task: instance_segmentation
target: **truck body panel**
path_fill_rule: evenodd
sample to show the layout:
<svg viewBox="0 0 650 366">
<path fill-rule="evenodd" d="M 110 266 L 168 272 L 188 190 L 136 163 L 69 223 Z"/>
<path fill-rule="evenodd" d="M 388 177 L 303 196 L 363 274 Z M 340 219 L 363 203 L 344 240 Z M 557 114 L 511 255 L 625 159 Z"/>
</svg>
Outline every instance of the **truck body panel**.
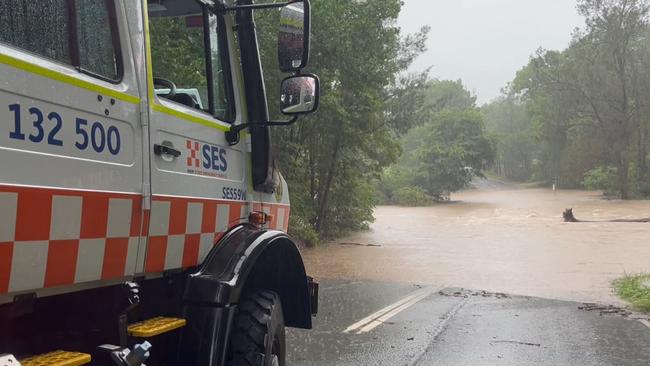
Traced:
<svg viewBox="0 0 650 366">
<path fill-rule="evenodd" d="M 273 214 L 269 228 L 287 231 L 290 210 L 286 184 L 283 180 L 277 194 L 255 193 L 250 184 L 250 141 L 229 148 L 223 133 L 230 125 L 206 113 L 165 99 L 154 93 L 153 78 L 148 44 L 146 2 L 107 1 L 107 6 L 114 29 L 116 61 L 121 69 L 119 82 L 108 81 L 80 71 L 73 66 L 0 42 L 0 118 L 7 123 L 0 124 L 0 219 L 0 304 L 10 302 L 19 294 L 33 292 L 40 296 L 111 285 L 137 275 L 152 275 L 166 271 L 193 267 L 201 263 L 224 232 L 243 221 L 255 210 Z M 243 111 L 239 64 L 232 63 L 234 103 L 237 111 Z M 153 150 L 158 143 L 180 150 L 181 156 L 173 158 L 156 155 Z M 242 112 L 238 112 L 234 119 L 243 120 Z M 230 31 L 225 37 L 232 42 Z"/>
</svg>

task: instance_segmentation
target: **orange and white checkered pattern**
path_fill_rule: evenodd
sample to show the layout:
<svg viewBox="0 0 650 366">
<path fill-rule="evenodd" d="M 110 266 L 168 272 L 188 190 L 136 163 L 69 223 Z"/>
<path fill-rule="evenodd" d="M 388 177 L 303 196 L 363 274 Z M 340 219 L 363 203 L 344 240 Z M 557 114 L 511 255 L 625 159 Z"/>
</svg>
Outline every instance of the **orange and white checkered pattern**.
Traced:
<svg viewBox="0 0 650 366">
<path fill-rule="evenodd" d="M 187 166 L 189 167 L 200 168 L 201 164 L 200 155 L 200 143 L 192 140 L 187 140 L 186 144 L 187 148 L 191 155 L 187 159 Z"/>
<path fill-rule="evenodd" d="M 46 288 L 99 280 L 121 278 L 135 271 L 141 228 L 141 196 L 92 192 L 84 192 L 0 186 L 0 293 Z"/>
<path fill-rule="evenodd" d="M 151 211 L 142 211 L 142 195 L 0 186 L 0 294 L 61 286 L 101 280 L 118 279 L 138 273 L 157 273 L 172 269 L 193 267 L 202 262 L 212 247 L 227 230 L 247 217 L 249 204 L 244 202 L 194 199 L 171 197 L 153 197 Z M 274 216 L 268 228 L 287 231 L 290 206 L 253 204 L 254 210 L 262 210 Z M 140 247 L 144 247 L 147 242 L 145 253 L 138 253 Z"/>
<path fill-rule="evenodd" d="M 151 212 L 147 217 L 149 230 L 146 234 L 149 238 L 144 269 L 145 272 L 160 272 L 171 269 L 192 267 L 200 263 L 208 253 L 214 244 L 228 228 L 241 222 L 247 215 L 247 204 L 243 202 L 225 202 L 176 198 L 154 197 Z"/>
</svg>

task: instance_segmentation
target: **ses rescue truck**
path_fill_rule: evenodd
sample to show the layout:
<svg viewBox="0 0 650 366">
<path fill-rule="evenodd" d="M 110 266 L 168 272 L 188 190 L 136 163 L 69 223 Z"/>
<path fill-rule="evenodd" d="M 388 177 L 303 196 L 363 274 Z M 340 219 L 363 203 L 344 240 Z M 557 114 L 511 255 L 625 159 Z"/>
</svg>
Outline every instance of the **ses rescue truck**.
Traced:
<svg viewBox="0 0 650 366">
<path fill-rule="evenodd" d="M 300 73 L 308 61 L 310 16 L 309 0 L 262 4 L 244 0 L 4 0 L 0 2 L 0 365 L 142 365 L 235 365 L 285 365 L 285 326 L 309 329 L 317 309 L 318 286 L 306 274 L 301 255 L 291 238 L 286 235 L 290 210 L 287 185 L 275 166 L 269 128 L 295 123 L 299 115 L 311 113 L 318 108 L 319 84 L 317 76 Z M 291 74 L 281 85 L 269 85 L 281 90 L 279 103 L 289 121 L 270 121 L 253 11 L 279 12 L 278 58 L 281 71 Z"/>
</svg>

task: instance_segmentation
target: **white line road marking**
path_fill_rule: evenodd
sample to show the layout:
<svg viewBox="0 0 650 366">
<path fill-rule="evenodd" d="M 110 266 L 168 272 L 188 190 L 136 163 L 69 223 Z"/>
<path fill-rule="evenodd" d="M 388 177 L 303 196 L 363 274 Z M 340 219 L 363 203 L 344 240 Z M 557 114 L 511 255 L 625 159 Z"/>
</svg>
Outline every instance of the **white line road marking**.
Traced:
<svg viewBox="0 0 650 366">
<path fill-rule="evenodd" d="M 646 327 L 650 328 L 650 320 L 642 319 L 638 319 L 639 321 L 640 322 L 646 326 Z"/>
<path fill-rule="evenodd" d="M 383 324 L 401 312 L 407 309 L 430 295 L 431 295 L 431 292 L 425 292 L 396 308 L 392 310 L 368 324 L 362 328 L 356 333 L 359 334 L 366 333 L 371 331 L 380 325 Z"/>
<path fill-rule="evenodd" d="M 348 327 L 343 333 L 347 333 L 356 330 L 361 327 L 369 323 L 378 318 L 397 307 L 398 307 L 416 297 L 421 294 L 425 290 L 421 289 L 411 294 L 405 298 L 378 311 L 364 318 Z"/>
<path fill-rule="evenodd" d="M 357 334 L 365 333 L 375 328 L 409 307 L 427 297 L 433 293 L 435 289 L 429 287 L 417 291 L 411 294 L 395 303 L 388 306 L 364 318 L 345 329 L 343 333 L 347 333 L 358 330 Z"/>
</svg>

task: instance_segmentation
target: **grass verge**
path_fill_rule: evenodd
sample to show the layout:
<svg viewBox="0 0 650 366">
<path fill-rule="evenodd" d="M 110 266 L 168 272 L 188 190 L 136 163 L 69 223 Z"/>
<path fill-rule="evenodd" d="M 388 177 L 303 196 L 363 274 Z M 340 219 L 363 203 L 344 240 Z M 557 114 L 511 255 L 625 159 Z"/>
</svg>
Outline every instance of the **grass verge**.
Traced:
<svg viewBox="0 0 650 366">
<path fill-rule="evenodd" d="M 614 285 L 618 295 L 623 299 L 631 304 L 637 310 L 645 312 L 650 312 L 650 286 L 650 274 L 638 274 L 640 275 L 627 276 L 614 282 Z"/>
</svg>

